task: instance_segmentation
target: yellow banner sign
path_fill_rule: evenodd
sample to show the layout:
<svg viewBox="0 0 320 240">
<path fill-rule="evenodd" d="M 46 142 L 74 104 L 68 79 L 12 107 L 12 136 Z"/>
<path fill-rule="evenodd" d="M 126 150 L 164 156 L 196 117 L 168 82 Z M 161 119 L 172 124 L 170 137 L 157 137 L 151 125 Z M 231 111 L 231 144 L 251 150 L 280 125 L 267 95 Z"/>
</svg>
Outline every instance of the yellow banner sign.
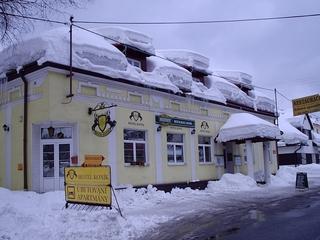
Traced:
<svg viewBox="0 0 320 240">
<path fill-rule="evenodd" d="M 293 110 L 293 115 L 295 116 L 310 113 L 320 111 L 320 95 L 318 94 L 310 96 L 309 96 L 292 100 Z"/>
<path fill-rule="evenodd" d="M 93 204 L 98 205 L 111 206 L 111 170 L 109 166 L 103 166 L 99 167 L 67 167 L 64 169 L 65 177 L 65 198 L 68 203 L 72 203 Z"/>
</svg>

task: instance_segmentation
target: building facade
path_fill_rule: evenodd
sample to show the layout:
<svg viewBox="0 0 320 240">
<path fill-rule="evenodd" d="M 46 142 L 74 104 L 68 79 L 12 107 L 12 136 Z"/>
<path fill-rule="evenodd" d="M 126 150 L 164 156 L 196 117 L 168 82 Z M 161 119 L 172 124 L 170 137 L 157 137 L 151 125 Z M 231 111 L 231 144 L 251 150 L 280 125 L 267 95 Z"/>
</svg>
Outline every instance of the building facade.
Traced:
<svg viewBox="0 0 320 240">
<path fill-rule="evenodd" d="M 0 186 L 12 189 L 26 189 L 38 192 L 44 192 L 63 189 L 64 183 L 63 168 L 69 166 L 80 166 L 83 162 L 86 154 L 95 154 L 104 156 L 103 164 L 111 166 L 112 184 L 117 187 L 130 185 L 137 186 L 185 183 L 219 179 L 225 173 L 240 173 L 247 174 L 246 150 L 245 143 L 219 143 L 214 141 L 221 127 L 233 113 L 247 112 L 273 123 L 275 119 L 274 112 L 250 107 L 228 100 L 224 103 L 196 96 L 180 86 L 177 92 L 156 86 L 144 84 L 124 78 L 119 78 L 74 65 L 70 73 L 70 65 L 50 61 L 25 63 L 18 71 L 6 71 L 1 81 L 1 94 L 0 121 L 2 128 L 0 132 Z M 264 181 L 263 143 L 253 143 L 254 178 L 258 181 Z M 127 61 L 144 71 L 148 73 L 148 54 L 131 51 Z M 277 169 L 276 142 L 271 140 L 269 151 L 271 173 L 275 173 Z M 201 71 L 197 71 L 197 78 L 202 79 Z M 128 45 L 120 44 L 118 48 Z M 205 72 L 205 77 L 210 73 Z"/>
</svg>

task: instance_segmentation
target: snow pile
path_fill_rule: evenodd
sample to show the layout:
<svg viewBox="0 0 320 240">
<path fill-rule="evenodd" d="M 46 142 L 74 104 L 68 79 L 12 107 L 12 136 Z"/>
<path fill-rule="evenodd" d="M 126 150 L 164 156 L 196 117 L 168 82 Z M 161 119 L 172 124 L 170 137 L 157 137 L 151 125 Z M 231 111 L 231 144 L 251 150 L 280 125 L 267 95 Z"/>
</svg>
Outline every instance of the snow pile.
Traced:
<svg viewBox="0 0 320 240">
<path fill-rule="evenodd" d="M 201 98 L 206 99 L 207 99 L 219 102 L 226 104 L 226 100 L 222 93 L 214 86 L 211 86 L 209 89 L 200 82 L 196 82 L 194 81 L 192 82 L 191 93 L 188 94 Z"/>
<path fill-rule="evenodd" d="M 191 50 L 177 49 L 169 49 L 167 50 L 157 50 L 157 54 L 174 62 L 178 64 L 183 66 L 190 67 L 197 70 L 204 71 L 207 73 L 211 73 L 208 71 L 210 59 L 198 53 L 190 51 Z"/>
<path fill-rule="evenodd" d="M 195 190 L 174 188 L 171 193 L 166 193 L 151 186 L 139 189 L 129 188 L 116 191 L 117 197 L 124 217 L 123 219 L 115 209 L 115 200 L 113 196 L 113 210 L 101 209 L 88 211 L 62 208 L 65 204 L 63 191 L 51 192 L 40 194 L 22 191 L 11 191 L 0 187 L 0 239 L 10 239 L 21 240 L 28 239 L 39 240 L 46 239 L 50 240 L 71 239 L 83 240 L 88 239 L 108 239 L 112 240 L 129 239 L 137 239 L 162 223 L 172 219 L 180 217 L 188 213 L 196 213 L 202 210 L 213 209 L 223 209 L 223 203 L 234 203 L 236 198 L 242 201 L 251 201 L 255 198 L 278 196 L 279 192 L 284 197 L 291 193 L 295 185 L 296 171 L 308 172 L 308 176 L 317 177 L 310 184 L 311 189 L 316 180 L 320 178 L 320 164 L 311 164 L 297 167 L 291 167 L 281 166 L 276 176 L 272 176 L 270 185 L 259 187 L 252 178 L 241 174 L 224 174 L 220 180 L 209 182 L 205 190 Z"/>
<path fill-rule="evenodd" d="M 308 140 L 308 136 L 304 134 L 297 129 L 288 122 L 287 119 L 281 118 L 279 118 L 279 126 L 280 130 L 284 133 L 281 136 L 282 141 L 286 143 L 287 144 L 293 144 L 306 143 Z"/>
<path fill-rule="evenodd" d="M 256 181 L 251 178 L 240 173 L 232 174 L 225 173 L 219 181 L 211 181 L 209 182 L 207 187 L 207 191 L 212 192 L 216 192 L 235 191 L 248 191 L 257 190 L 258 188 Z"/>
<path fill-rule="evenodd" d="M 148 53 L 151 55 L 155 55 L 155 50 L 152 42 L 152 38 L 142 33 L 125 28 L 121 27 L 102 27 L 104 28 L 99 28 L 95 29 L 95 31 L 110 39 L 108 39 L 112 44 L 116 42 L 119 42 L 123 44 L 129 45 Z M 111 40 L 116 40 L 114 41 Z"/>
<path fill-rule="evenodd" d="M 225 142 L 229 141 L 236 140 L 248 139 L 257 137 L 275 139 L 280 139 L 280 131 L 278 127 L 271 123 L 248 113 L 237 113 L 235 114 L 231 114 L 229 118 L 226 122 L 221 128 L 218 135 L 217 140 L 219 142 Z"/>
<path fill-rule="evenodd" d="M 147 58 L 147 71 L 152 73 L 156 75 L 162 76 L 166 78 L 165 82 L 159 81 L 158 80 L 156 84 L 166 84 L 166 85 L 170 83 L 171 85 L 176 86 L 181 89 L 190 91 L 191 90 L 192 80 L 193 82 L 192 77 L 190 72 L 174 63 L 171 62 L 157 57 L 152 56 Z M 149 79 L 149 84 L 152 80 L 148 78 L 145 79 Z M 147 76 L 148 72 L 144 75 Z M 177 90 L 177 88 L 175 92 L 179 91 Z"/>
<path fill-rule="evenodd" d="M 249 95 L 255 99 L 255 105 L 257 110 L 260 110 L 274 113 L 275 111 L 275 104 L 274 100 L 265 95 L 259 91 L 255 90 L 251 90 L 249 93 L 251 94 Z"/>
<path fill-rule="evenodd" d="M 280 168 L 277 172 L 275 176 L 271 175 L 271 181 L 270 185 L 274 187 L 280 187 L 291 186 L 295 186 L 295 183 L 297 170 L 296 168 L 289 166 L 280 166 Z"/>
<path fill-rule="evenodd" d="M 212 76 L 209 77 L 205 77 L 206 85 L 210 88 L 211 86 L 215 86 L 224 96 L 228 101 L 234 102 L 238 104 L 244 105 L 249 107 L 254 108 L 254 100 L 232 83 L 228 81 L 218 77 Z"/>
<path fill-rule="evenodd" d="M 237 71 L 214 71 L 212 75 L 219 76 L 224 79 L 225 79 L 230 82 L 237 85 L 243 86 L 249 89 L 253 89 L 252 82 L 252 76 L 246 73 L 241 72 Z"/>
</svg>

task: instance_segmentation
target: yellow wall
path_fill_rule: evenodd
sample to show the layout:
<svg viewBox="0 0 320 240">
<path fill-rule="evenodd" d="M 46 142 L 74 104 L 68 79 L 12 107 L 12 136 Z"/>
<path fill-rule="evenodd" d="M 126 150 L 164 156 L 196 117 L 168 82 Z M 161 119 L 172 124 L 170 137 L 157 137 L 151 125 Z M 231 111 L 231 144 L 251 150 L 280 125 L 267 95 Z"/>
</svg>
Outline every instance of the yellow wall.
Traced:
<svg viewBox="0 0 320 240">
<path fill-rule="evenodd" d="M 156 183 L 156 148 L 155 141 L 156 129 L 155 118 L 156 112 L 163 112 L 170 111 L 170 116 L 187 119 L 196 121 L 196 135 L 190 135 L 190 128 L 168 126 L 162 128 L 161 134 L 162 148 L 162 170 L 164 183 L 192 181 L 192 171 L 191 154 L 195 154 L 195 173 L 198 180 L 215 179 L 219 177 L 217 171 L 218 167 L 214 164 L 199 164 L 198 141 L 198 135 L 211 136 L 212 145 L 216 145 L 212 157 L 214 162 L 214 154 L 223 154 L 223 144 L 212 144 L 218 131 L 228 118 L 229 114 L 213 107 L 201 106 L 193 101 L 177 102 L 163 96 L 164 109 L 159 109 L 160 105 L 159 101 L 149 96 L 147 91 L 140 96 L 142 104 L 136 105 L 140 108 L 144 106 L 144 110 L 118 106 L 115 110 L 117 125 L 115 129 L 117 153 L 118 184 L 127 184 L 140 185 Z M 64 97 L 69 94 L 69 81 L 64 74 L 50 72 L 41 85 L 34 86 L 31 80 L 30 85 L 30 91 L 35 95 L 42 97 L 29 103 L 28 134 L 28 164 L 29 188 L 31 188 L 32 176 L 32 144 L 32 124 L 47 124 L 59 122 L 63 123 L 76 124 L 78 128 L 79 146 L 79 159 L 81 165 L 85 154 L 101 154 L 107 158 L 102 164 L 110 164 L 108 157 L 108 149 L 110 145 L 110 137 L 97 137 L 92 133 L 93 115 L 88 116 L 88 108 L 93 107 L 100 102 L 117 103 L 117 100 L 133 104 L 134 99 L 129 95 L 136 94 L 124 89 L 117 89 L 107 85 L 99 86 L 99 94 L 105 98 L 94 96 L 94 89 L 82 89 L 78 94 L 79 83 L 75 77 L 73 81 L 73 92 L 76 96 L 71 100 Z M 128 166 L 124 164 L 123 149 L 123 132 L 124 128 L 147 130 L 147 146 L 148 166 Z M 21 102 L 12 108 L 12 161 L 11 165 L 12 171 L 12 189 L 23 189 L 23 171 L 17 171 L 17 164 L 23 162 L 22 142 L 23 130 L 23 104 L 21 95 Z M 184 165 L 169 165 L 167 159 L 167 133 L 180 133 L 184 135 Z M 0 148 L 1 152 L 0 159 L 0 186 L 3 185 L 5 166 L 3 145 L 3 131 L 0 131 Z M 130 113 L 135 110 L 142 114 L 143 121 L 139 122 L 129 120 Z M 233 144 L 234 155 L 240 155 L 244 160 L 243 145 Z M 255 144 L 255 159 L 263 157 L 262 144 Z M 201 129 L 201 123 L 204 119 L 209 125 L 209 129 Z M 239 170 L 246 175 L 247 166 L 243 163 Z M 259 164 L 255 164 L 255 169 L 263 167 L 263 161 Z M 194 149 L 191 149 L 191 137 L 194 137 Z M 0 115 L 1 124 L 3 122 L 4 114 L 1 110 Z M 175 104 L 172 108 L 172 102 L 179 104 L 181 114 Z M 273 173 L 277 165 L 273 164 Z"/>
<path fill-rule="evenodd" d="M 116 107 L 117 125 L 115 129 L 117 137 L 117 157 L 118 179 L 118 183 L 121 184 L 144 185 L 148 183 L 152 184 L 156 183 L 156 172 L 155 141 L 155 118 L 152 112 L 143 111 L 135 109 L 131 109 L 119 107 Z M 124 160 L 124 153 L 123 130 L 128 129 L 143 130 L 146 132 L 147 162 L 147 166 L 125 165 Z M 137 111 L 142 115 L 142 120 L 135 121 L 134 119 L 129 119 L 130 115 L 132 111 Z"/>
</svg>

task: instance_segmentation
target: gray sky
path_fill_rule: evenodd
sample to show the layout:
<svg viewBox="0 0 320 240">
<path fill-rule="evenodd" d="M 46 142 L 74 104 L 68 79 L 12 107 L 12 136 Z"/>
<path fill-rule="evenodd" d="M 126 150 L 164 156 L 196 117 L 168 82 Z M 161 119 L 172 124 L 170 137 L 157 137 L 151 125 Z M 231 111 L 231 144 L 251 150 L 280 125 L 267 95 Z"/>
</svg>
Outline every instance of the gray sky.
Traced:
<svg viewBox="0 0 320 240">
<path fill-rule="evenodd" d="M 276 88 L 290 99 L 320 93 L 320 17 L 286 20 L 234 23 L 185 25 L 145 26 L 130 25 L 124 26 L 145 33 L 153 38 L 155 47 L 160 49 L 168 48 L 190 49 L 211 58 L 211 70 L 239 70 L 253 75 L 255 85 L 270 88 Z M 118 0 L 114 1 L 104 0 L 92 0 L 82 8 L 84 9 L 70 10 L 77 20 L 104 21 L 181 21 L 204 20 L 217 20 L 241 18 L 251 18 L 320 13 L 320 1 L 316 0 L 199 0 Z M 290 102 L 279 96 L 279 101 L 282 108 L 292 107 Z M 266 94 L 271 93 L 262 89 L 261 91 Z"/>
</svg>

